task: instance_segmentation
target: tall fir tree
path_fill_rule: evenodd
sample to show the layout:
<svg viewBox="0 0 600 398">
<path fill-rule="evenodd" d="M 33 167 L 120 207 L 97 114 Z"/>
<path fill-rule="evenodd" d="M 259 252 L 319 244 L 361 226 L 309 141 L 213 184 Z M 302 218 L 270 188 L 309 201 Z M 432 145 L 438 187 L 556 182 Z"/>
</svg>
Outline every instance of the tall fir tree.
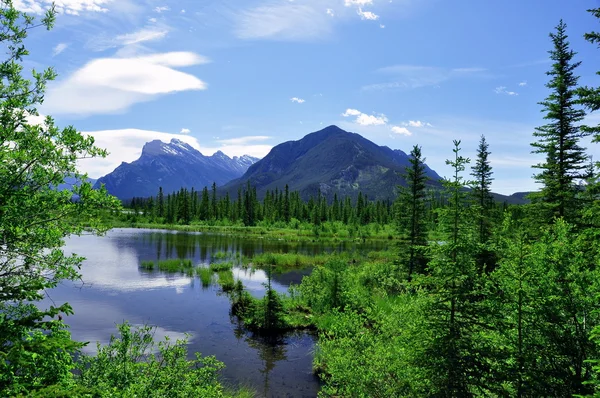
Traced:
<svg viewBox="0 0 600 398">
<path fill-rule="evenodd" d="M 573 221 L 580 207 L 577 198 L 578 182 L 585 178 L 585 172 L 588 159 L 584 148 L 579 145 L 579 140 L 588 135 L 588 131 L 582 130 L 579 124 L 585 116 L 585 110 L 578 108 L 577 85 L 579 77 L 575 75 L 575 70 L 581 63 L 572 61 L 576 53 L 570 49 L 566 29 L 566 24 L 561 20 L 554 33 L 550 34 L 554 47 L 549 53 L 553 62 L 552 69 L 546 74 L 552 77 L 546 85 L 551 91 L 550 95 L 542 102 L 544 118 L 550 122 L 537 128 L 533 135 L 538 139 L 531 144 L 534 148 L 532 153 L 546 155 L 545 161 L 534 166 L 542 171 L 535 176 L 536 181 L 542 184 L 541 191 L 530 195 L 531 200 L 542 212 L 535 216 L 543 222 L 550 223 L 554 217 L 563 217 L 568 221 Z"/>
<path fill-rule="evenodd" d="M 407 255 L 407 278 L 410 282 L 414 273 L 424 273 L 427 262 L 425 251 L 427 244 L 426 211 L 425 200 L 426 202 L 426 183 L 428 178 L 425 172 L 425 158 L 422 157 L 421 147 L 415 145 L 410 154 L 410 166 L 406 167 L 404 178 L 406 182 L 406 187 L 399 187 L 400 194 L 398 197 L 399 204 L 397 207 L 397 228 L 402 238 L 401 245 L 401 251 Z"/>
<path fill-rule="evenodd" d="M 478 258 L 477 260 L 480 272 L 491 271 L 494 261 L 492 252 L 487 246 L 492 233 L 492 213 L 494 205 L 494 200 L 491 191 L 491 186 L 493 179 L 493 171 L 488 157 L 491 153 L 487 142 L 484 135 L 482 134 L 477 151 L 477 157 L 475 163 L 471 168 L 471 175 L 474 179 L 472 185 L 472 193 L 475 205 L 476 205 L 479 231 L 479 242 L 480 246 Z"/>
<path fill-rule="evenodd" d="M 465 188 L 468 184 L 461 175 L 470 160 L 460 155 L 460 141 L 454 141 L 454 159 L 446 162 L 454 171 L 452 180 L 444 180 L 445 192 L 450 204 L 439 210 L 440 216 L 438 235 L 443 239 L 431 248 L 430 276 L 420 279 L 425 285 L 431 303 L 426 310 L 428 326 L 434 337 L 429 343 L 423 360 L 432 375 L 431 386 L 428 396 L 453 397 L 470 397 L 489 394 L 494 386 L 490 383 L 489 352 L 489 345 L 485 338 L 487 322 L 485 304 L 481 299 L 483 295 L 482 280 L 476 266 L 477 241 L 476 226 L 471 207 L 465 205 L 467 201 Z"/>
</svg>

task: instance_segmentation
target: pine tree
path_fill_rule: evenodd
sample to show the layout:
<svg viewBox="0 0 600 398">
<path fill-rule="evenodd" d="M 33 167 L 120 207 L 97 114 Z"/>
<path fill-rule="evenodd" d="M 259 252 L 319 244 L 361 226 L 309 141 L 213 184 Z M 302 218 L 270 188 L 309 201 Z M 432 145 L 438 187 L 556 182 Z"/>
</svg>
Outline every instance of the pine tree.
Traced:
<svg viewBox="0 0 600 398">
<path fill-rule="evenodd" d="M 460 155 L 460 141 L 454 141 L 454 159 L 445 161 L 453 168 L 454 174 L 452 180 L 444 180 L 445 194 L 449 199 L 449 206 L 440 210 L 439 234 L 444 241 L 432 246 L 432 259 L 429 263 L 430 277 L 421 279 L 427 288 L 427 294 L 431 299 L 431 305 L 425 310 L 429 321 L 428 327 L 435 337 L 429 344 L 424 360 L 432 375 L 432 390 L 427 396 L 460 397 L 473 397 L 475 391 L 488 391 L 493 386 L 486 378 L 490 376 L 488 363 L 490 355 L 488 345 L 483 337 L 486 333 L 483 327 L 487 323 L 485 305 L 482 299 L 482 281 L 475 262 L 477 243 L 476 227 L 471 207 L 465 206 L 466 202 L 465 182 L 461 174 L 470 160 Z"/>
<path fill-rule="evenodd" d="M 425 206 L 426 194 L 425 188 L 428 178 L 425 172 L 425 160 L 422 156 L 421 148 L 415 144 L 410 154 L 410 166 L 406 167 L 404 178 L 407 185 L 406 187 L 399 187 L 400 194 L 398 198 L 399 203 L 398 210 L 396 217 L 397 221 L 397 227 L 403 239 L 402 244 L 404 250 L 408 255 L 407 277 L 409 281 L 412 279 L 413 272 L 420 273 L 424 273 L 427 261 L 424 251 L 427 245 L 426 210 Z"/>
<path fill-rule="evenodd" d="M 492 234 L 491 227 L 492 226 L 491 213 L 494 205 L 494 201 L 491 192 L 492 177 L 493 173 L 488 157 L 492 153 L 488 151 L 489 146 L 484 136 L 482 135 L 478 146 L 476 163 L 471 167 L 471 175 L 474 179 L 472 186 L 474 201 L 477 207 L 479 228 L 479 243 L 481 246 L 478 261 L 480 272 L 486 271 L 490 271 L 493 264 L 493 255 L 491 251 L 485 248 Z"/>
<path fill-rule="evenodd" d="M 549 52 L 554 63 L 551 70 L 546 74 L 552 77 L 546 86 L 553 91 L 541 104 L 548 124 L 537 128 L 533 135 L 539 139 L 531 144 L 534 148 L 533 153 L 545 154 L 545 161 L 534 166 L 542 171 L 535 176 L 536 181 L 542 184 L 541 192 L 530 195 L 533 202 L 538 204 L 543 213 L 537 216 L 549 223 L 553 217 L 563 217 L 569 221 L 573 220 L 580 206 L 577 200 L 577 181 L 584 179 L 587 159 L 584 148 L 579 145 L 579 140 L 590 134 L 580 128 L 579 124 L 585 116 L 585 112 L 577 107 L 577 83 L 579 78 L 574 72 L 581 62 L 572 62 L 576 53 L 569 48 L 566 31 L 566 24 L 561 20 L 554 33 L 549 34 L 555 47 Z"/>
</svg>

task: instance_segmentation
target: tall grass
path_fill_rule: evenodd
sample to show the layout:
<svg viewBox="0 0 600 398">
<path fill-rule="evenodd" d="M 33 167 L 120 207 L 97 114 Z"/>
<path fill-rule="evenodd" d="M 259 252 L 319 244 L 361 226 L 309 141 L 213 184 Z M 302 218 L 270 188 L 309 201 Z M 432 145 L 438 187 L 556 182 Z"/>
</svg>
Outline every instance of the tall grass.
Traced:
<svg viewBox="0 0 600 398">
<path fill-rule="evenodd" d="M 224 292 L 230 292 L 234 290 L 235 286 L 235 282 L 234 278 L 233 273 L 230 269 L 226 271 L 222 271 L 218 272 L 218 282 Z"/>
<path fill-rule="evenodd" d="M 218 272 L 231 270 L 233 267 L 233 263 L 231 262 L 219 262 L 215 263 L 211 263 L 210 265 L 210 269 L 214 272 Z"/>
<path fill-rule="evenodd" d="M 161 271 L 168 272 L 186 272 L 190 275 L 190 271 L 193 267 L 192 260 L 188 259 L 166 259 L 164 260 L 159 260 L 158 262 L 150 261 L 142 261 L 139 267 L 148 270 L 153 270 L 157 269 Z"/>
<path fill-rule="evenodd" d="M 274 266 L 280 269 L 299 268 L 304 268 L 312 266 L 321 265 L 325 263 L 332 258 L 333 254 L 324 254 L 310 255 L 298 253 L 262 253 L 255 256 L 249 260 L 254 266 Z"/>
<path fill-rule="evenodd" d="M 212 283 L 214 274 L 212 270 L 208 268 L 204 267 L 201 267 L 196 269 L 197 274 L 199 277 L 201 281 L 203 287 L 209 287 Z"/>
<path fill-rule="evenodd" d="M 154 270 L 155 268 L 155 262 L 153 261 L 142 261 L 140 265 L 140 268 L 147 270 Z"/>
</svg>

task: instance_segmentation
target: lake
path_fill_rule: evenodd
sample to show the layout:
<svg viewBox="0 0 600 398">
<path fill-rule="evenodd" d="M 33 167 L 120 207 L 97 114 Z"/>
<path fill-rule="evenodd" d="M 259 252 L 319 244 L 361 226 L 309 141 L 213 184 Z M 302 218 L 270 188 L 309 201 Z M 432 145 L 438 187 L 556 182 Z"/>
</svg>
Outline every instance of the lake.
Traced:
<svg viewBox="0 0 600 398">
<path fill-rule="evenodd" d="M 214 355 L 226 365 L 223 375 L 223 383 L 234 387 L 241 385 L 253 388 L 262 397 L 315 397 L 319 389 L 319 382 L 312 372 L 312 360 L 316 336 L 303 332 L 291 333 L 274 342 L 266 342 L 244 331 L 229 314 L 230 302 L 217 286 L 203 288 L 198 278 L 179 274 L 169 274 L 158 271 L 147 272 L 139 268 L 141 261 L 174 258 L 192 259 L 195 265 L 209 264 L 216 252 L 240 253 L 249 257 L 264 252 L 296 252 L 310 254 L 334 251 L 356 251 L 357 255 L 367 251 L 385 249 L 387 242 L 369 242 L 365 245 L 347 242 L 331 245 L 308 242 L 287 242 L 255 238 L 245 238 L 208 233 L 188 233 L 173 231 L 134 229 L 113 229 L 103 236 L 86 235 L 68 238 L 64 251 L 85 257 L 81 272 L 83 281 L 63 283 L 52 291 L 42 305 L 70 303 L 76 314 L 64 318 L 75 340 L 92 342 L 85 349 L 89 354 L 96 351 L 96 342 L 107 343 L 111 335 L 117 333 L 115 325 L 126 320 L 135 325 L 147 324 L 157 327 L 155 337 L 160 340 L 166 335 L 178 339 L 189 333 L 189 353 L 199 352 L 203 355 Z M 260 270 L 252 271 L 234 267 L 234 277 L 242 280 L 247 289 L 256 297 L 264 294 L 265 273 Z M 273 276 L 273 287 L 280 292 L 285 292 L 291 283 L 299 283 L 311 270 L 301 270 Z"/>
</svg>

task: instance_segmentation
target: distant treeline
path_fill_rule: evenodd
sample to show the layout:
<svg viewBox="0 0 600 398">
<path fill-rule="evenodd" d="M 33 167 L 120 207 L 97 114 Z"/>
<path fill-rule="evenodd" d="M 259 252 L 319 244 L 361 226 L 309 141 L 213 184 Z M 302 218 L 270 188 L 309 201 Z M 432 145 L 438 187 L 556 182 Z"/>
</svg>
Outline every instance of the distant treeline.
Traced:
<svg viewBox="0 0 600 398">
<path fill-rule="evenodd" d="M 228 221 L 234 223 L 242 223 L 246 226 L 253 226 L 260 222 L 275 223 L 279 222 L 288 224 L 294 220 L 318 225 L 324 222 L 340 222 L 347 224 L 367 225 L 371 223 L 386 224 L 393 222 L 398 212 L 402 211 L 402 201 L 382 200 L 373 201 L 360 191 L 355 202 L 348 196 L 339 199 L 336 193 L 330 201 L 319 192 L 316 197 L 312 196 L 306 201 L 302 199 L 299 191 L 290 191 L 287 184 L 283 190 L 266 191 L 264 201 L 257 200 L 256 187 L 248 183 L 244 189 L 239 189 L 236 198 L 232 199 L 228 193 L 224 196 L 218 197 L 216 183 L 210 191 L 207 186 L 201 191 L 183 188 L 177 192 L 165 195 L 161 187 L 155 197 L 144 198 L 136 197 L 123 202 L 124 207 L 133 210 L 132 217 L 141 215 L 153 222 L 185 225 L 201 221 Z M 435 222 L 436 217 L 434 209 L 446 207 L 448 199 L 439 190 L 427 189 L 426 211 L 430 222 Z M 500 210 L 506 209 L 506 204 L 496 206 Z"/>
</svg>

